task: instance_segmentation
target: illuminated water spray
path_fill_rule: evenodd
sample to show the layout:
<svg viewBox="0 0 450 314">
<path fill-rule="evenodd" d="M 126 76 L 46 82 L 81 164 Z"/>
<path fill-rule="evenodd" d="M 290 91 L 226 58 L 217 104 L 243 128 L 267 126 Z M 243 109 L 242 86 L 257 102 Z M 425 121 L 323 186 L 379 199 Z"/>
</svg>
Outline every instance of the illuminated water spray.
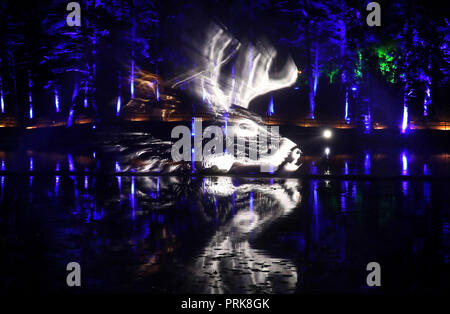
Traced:
<svg viewBox="0 0 450 314">
<path fill-rule="evenodd" d="M 251 100 L 259 96 L 281 88 L 288 87 L 294 84 L 298 75 L 298 70 L 292 59 L 288 58 L 283 68 L 277 73 L 272 73 L 271 68 L 277 53 L 271 46 L 261 44 L 257 46 L 242 43 L 238 41 L 222 29 L 216 27 L 211 30 L 208 41 L 201 53 L 201 58 L 196 64 L 202 64 L 202 67 L 190 75 L 172 85 L 172 88 L 189 81 L 193 82 L 195 93 L 211 106 L 213 111 L 228 111 L 232 104 L 247 108 Z M 235 60 L 231 69 L 231 75 L 225 72 L 223 68 L 231 60 Z"/>
</svg>

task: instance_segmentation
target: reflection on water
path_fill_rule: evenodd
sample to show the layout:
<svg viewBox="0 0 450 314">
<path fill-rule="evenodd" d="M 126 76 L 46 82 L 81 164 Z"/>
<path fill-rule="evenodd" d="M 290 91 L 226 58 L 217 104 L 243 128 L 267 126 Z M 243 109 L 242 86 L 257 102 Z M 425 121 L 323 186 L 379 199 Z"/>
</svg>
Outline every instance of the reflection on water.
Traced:
<svg viewBox="0 0 450 314">
<path fill-rule="evenodd" d="M 251 241 L 259 236 L 270 225 L 281 217 L 288 216 L 301 200 L 300 191 L 300 183 L 293 179 L 275 182 L 270 184 L 253 181 L 235 185 L 230 177 L 204 178 L 205 194 L 217 197 L 215 204 L 220 200 L 231 199 L 228 205 L 232 207 L 231 217 L 225 221 L 221 227 L 216 230 L 193 265 L 193 277 L 196 284 L 189 290 L 204 293 L 240 293 L 251 292 L 278 293 L 295 291 L 297 280 L 297 271 L 295 263 L 289 260 L 283 261 L 278 258 L 271 256 L 269 252 L 252 247 Z"/>
<path fill-rule="evenodd" d="M 116 172 L 127 171 L 161 173 L 165 173 L 174 171 L 178 174 L 195 174 L 196 166 L 194 162 L 187 164 L 171 162 L 169 144 L 165 142 L 150 140 L 150 135 L 144 133 L 138 136 L 136 147 L 126 144 L 117 145 L 113 143 L 108 144 L 101 152 L 87 150 L 65 153 L 34 151 L 29 150 L 25 152 L 15 151 L 0 151 L 0 171 L 26 172 L 24 171 L 47 172 L 61 171 L 66 172 Z M 301 158 L 302 165 L 297 172 L 297 176 L 312 174 L 313 175 L 322 175 L 327 174 L 336 175 L 399 176 L 450 176 L 450 159 L 448 154 L 438 153 L 412 152 L 406 149 L 384 150 L 365 150 L 360 153 L 320 155 L 309 154 Z M 244 170 L 240 174 L 254 174 L 253 169 L 249 172 Z"/>
<path fill-rule="evenodd" d="M 0 216 L 0 249 L 8 255 L 0 263 L 1 290 L 21 291 L 38 287 L 43 291 L 71 291 L 65 286 L 66 264 L 72 261 L 80 262 L 83 272 L 83 290 L 93 292 L 102 291 L 236 293 L 279 293 L 344 291 L 371 292 L 365 285 L 367 262 L 378 261 L 383 267 L 383 291 L 438 291 L 448 285 L 449 240 L 448 183 L 415 181 L 351 181 L 280 179 L 259 179 L 239 177 L 116 176 L 63 175 L 34 176 L 32 186 L 29 176 L 1 175 Z M 67 164 L 77 168 L 77 157 L 73 156 Z M 64 166 L 58 162 L 54 169 L 58 171 Z M 34 158 L 34 168 L 40 158 Z"/>
</svg>

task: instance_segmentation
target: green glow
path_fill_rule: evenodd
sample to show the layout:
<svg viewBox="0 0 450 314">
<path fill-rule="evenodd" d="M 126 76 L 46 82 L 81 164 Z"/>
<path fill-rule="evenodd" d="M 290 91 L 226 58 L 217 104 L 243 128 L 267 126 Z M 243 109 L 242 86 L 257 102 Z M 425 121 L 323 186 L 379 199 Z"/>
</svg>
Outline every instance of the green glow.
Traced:
<svg viewBox="0 0 450 314">
<path fill-rule="evenodd" d="M 355 78 L 361 79 L 362 77 L 362 55 L 361 51 L 358 51 L 358 63 L 356 67 L 354 73 L 355 71 Z"/>
<path fill-rule="evenodd" d="M 339 70 L 337 67 L 335 70 L 331 71 L 327 74 L 329 78 L 330 82 L 330 84 L 332 84 L 334 76 L 336 75 Z"/>
<path fill-rule="evenodd" d="M 376 51 L 378 58 L 378 62 L 379 68 L 384 77 L 391 83 L 395 83 L 395 72 L 397 67 L 395 63 L 393 55 L 395 51 L 395 48 L 388 46 L 384 46 L 376 49 Z"/>
</svg>

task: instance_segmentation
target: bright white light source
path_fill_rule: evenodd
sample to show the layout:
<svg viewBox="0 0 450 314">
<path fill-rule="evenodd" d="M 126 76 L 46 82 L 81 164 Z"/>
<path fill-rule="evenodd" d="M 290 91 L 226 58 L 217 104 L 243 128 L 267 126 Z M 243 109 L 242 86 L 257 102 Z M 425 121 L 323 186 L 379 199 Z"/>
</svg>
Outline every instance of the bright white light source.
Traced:
<svg viewBox="0 0 450 314">
<path fill-rule="evenodd" d="M 328 156 L 330 152 L 330 148 L 328 147 L 326 147 L 325 150 L 325 154 Z"/>
<path fill-rule="evenodd" d="M 332 131 L 328 129 L 324 131 L 323 134 L 324 138 L 328 139 L 332 137 Z"/>
</svg>

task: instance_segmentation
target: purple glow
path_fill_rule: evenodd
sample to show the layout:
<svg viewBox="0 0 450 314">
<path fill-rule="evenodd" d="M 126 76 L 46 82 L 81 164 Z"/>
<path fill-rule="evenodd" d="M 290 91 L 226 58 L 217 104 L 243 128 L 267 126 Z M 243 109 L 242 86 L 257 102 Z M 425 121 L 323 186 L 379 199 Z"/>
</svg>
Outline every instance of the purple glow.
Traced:
<svg viewBox="0 0 450 314">
<path fill-rule="evenodd" d="M 407 175 L 408 173 L 408 159 L 406 151 L 403 151 L 401 154 L 402 171 L 402 175 Z"/>
<path fill-rule="evenodd" d="M 86 191 L 88 189 L 89 181 L 88 176 L 85 176 L 84 179 L 84 187 Z"/>
<path fill-rule="evenodd" d="M 1 171 L 5 171 L 6 167 L 5 169 L 5 162 L 6 161 L 2 160 L 1 165 Z"/>
<path fill-rule="evenodd" d="M 427 182 L 425 182 L 424 185 L 424 196 L 425 202 L 429 204 L 431 199 L 430 197 L 431 191 L 431 183 Z"/>
<path fill-rule="evenodd" d="M 349 174 L 348 161 L 345 161 L 344 168 L 344 174 L 347 175 Z"/>
<path fill-rule="evenodd" d="M 76 171 L 75 170 L 73 160 L 72 155 L 70 154 L 68 154 L 68 160 L 69 168 L 70 172 Z"/>
<path fill-rule="evenodd" d="M 67 127 L 70 127 L 71 126 L 73 121 L 73 117 L 74 109 L 72 109 L 74 108 L 70 109 L 69 116 L 67 123 Z"/>
<path fill-rule="evenodd" d="M 119 96 L 117 101 L 116 108 L 116 116 L 119 116 L 121 108 L 121 97 Z"/>
<path fill-rule="evenodd" d="M 88 106 L 88 101 L 86 97 L 84 99 L 84 108 L 87 108 Z"/>
<path fill-rule="evenodd" d="M 160 99 L 159 89 L 159 85 L 157 80 L 156 82 L 156 98 L 158 103 Z"/>
<path fill-rule="evenodd" d="M 408 191 L 408 182 L 406 181 L 402 181 L 402 192 L 404 196 L 406 196 Z"/>
<path fill-rule="evenodd" d="M 423 169 L 423 175 L 429 175 L 429 170 L 428 172 L 427 164 L 424 164 Z"/>
<path fill-rule="evenodd" d="M 32 86 L 31 72 L 29 71 L 28 70 L 29 80 L 29 112 L 29 118 L 32 119 L 33 119 L 33 113 L 32 98 L 32 94 L 31 90 Z"/>
<path fill-rule="evenodd" d="M 131 184 L 131 188 L 130 199 L 132 210 L 132 219 L 135 220 L 135 178 L 136 177 L 132 176 Z"/>
<path fill-rule="evenodd" d="M 29 171 L 33 171 L 33 157 L 30 157 L 29 160 Z"/>
<path fill-rule="evenodd" d="M 60 176 L 56 175 L 55 178 L 55 186 L 54 191 L 56 195 L 58 194 L 59 190 L 59 186 Z M 58 172 L 60 171 L 60 162 L 58 161 L 56 165 L 55 171 Z"/>
<path fill-rule="evenodd" d="M 317 174 L 318 172 L 317 166 L 316 166 L 314 161 L 312 161 L 310 169 L 310 173 L 313 174 Z"/>
<path fill-rule="evenodd" d="M 249 203 L 249 211 L 252 212 L 253 210 L 253 192 L 250 192 Z"/>
<path fill-rule="evenodd" d="M 134 68 L 135 67 L 134 60 L 132 60 L 131 68 L 130 83 L 130 90 L 131 98 L 134 98 Z"/>
<path fill-rule="evenodd" d="M 341 210 L 342 212 L 346 212 L 347 211 L 346 204 L 346 198 L 348 194 L 348 181 L 343 181 L 341 185 L 342 192 L 341 195 Z"/>
</svg>

